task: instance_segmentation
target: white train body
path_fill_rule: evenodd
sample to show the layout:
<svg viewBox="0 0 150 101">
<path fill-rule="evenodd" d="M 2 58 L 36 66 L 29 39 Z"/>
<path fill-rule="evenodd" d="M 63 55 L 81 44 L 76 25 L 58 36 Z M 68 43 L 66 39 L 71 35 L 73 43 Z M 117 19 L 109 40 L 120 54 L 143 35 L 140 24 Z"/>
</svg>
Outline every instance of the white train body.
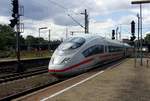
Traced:
<svg viewBox="0 0 150 101">
<path fill-rule="evenodd" d="M 109 62 L 113 60 L 116 60 L 125 56 L 131 55 L 127 52 L 131 47 L 129 45 L 121 43 L 117 41 L 106 39 L 97 35 L 83 34 L 80 35 L 74 36 L 73 37 L 68 39 L 61 44 L 55 51 L 52 56 L 48 66 L 49 72 L 50 73 L 57 76 L 68 76 L 80 73 L 92 68 L 96 65 L 100 63 L 104 63 Z"/>
</svg>

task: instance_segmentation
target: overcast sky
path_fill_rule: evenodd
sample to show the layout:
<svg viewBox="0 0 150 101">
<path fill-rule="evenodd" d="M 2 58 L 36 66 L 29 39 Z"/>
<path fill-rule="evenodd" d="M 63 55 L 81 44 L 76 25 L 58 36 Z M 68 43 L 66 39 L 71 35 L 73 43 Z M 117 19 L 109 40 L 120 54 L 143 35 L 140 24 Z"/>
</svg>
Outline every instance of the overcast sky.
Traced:
<svg viewBox="0 0 150 101">
<path fill-rule="evenodd" d="M 130 24 L 132 20 L 135 20 L 137 24 L 137 18 L 136 16 L 139 11 L 139 5 L 131 5 L 131 0 L 19 0 L 20 4 L 24 6 L 24 15 L 21 19 L 24 24 L 25 28 L 24 33 L 21 34 L 25 37 L 28 35 L 33 35 L 37 37 L 38 37 L 38 29 L 41 27 L 47 27 L 52 30 L 51 31 L 51 39 L 56 39 L 65 38 L 66 36 L 66 28 L 68 31 L 68 36 L 70 35 L 70 31 L 84 31 L 84 29 L 82 28 L 69 17 L 68 14 L 69 14 L 80 23 L 84 26 L 84 16 L 79 13 L 85 12 L 84 11 L 84 9 L 87 9 L 89 16 L 89 32 L 92 33 L 97 33 L 104 37 L 111 38 L 111 30 L 117 28 L 117 25 L 120 29 L 119 30 L 122 34 L 122 38 L 129 38 L 130 36 Z M 10 24 L 9 20 L 11 19 L 11 11 L 12 7 L 11 4 L 11 0 L 0 0 L 0 24 Z M 150 11 L 149 13 L 150 8 L 150 4 L 147 4 L 143 5 L 143 33 L 150 31 Z M 45 38 L 46 39 L 48 39 L 48 30 L 41 30 L 41 36 Z"/>
</svg>

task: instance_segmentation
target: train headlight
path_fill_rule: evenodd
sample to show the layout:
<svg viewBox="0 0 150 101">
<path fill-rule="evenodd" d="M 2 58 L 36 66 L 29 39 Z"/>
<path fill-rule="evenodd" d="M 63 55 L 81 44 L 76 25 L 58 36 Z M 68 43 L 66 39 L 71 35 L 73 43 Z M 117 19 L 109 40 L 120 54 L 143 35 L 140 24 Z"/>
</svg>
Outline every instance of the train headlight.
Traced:
<svg viewBox="0 0 150 101">
<path fill-rule="evenodd" d="M 71 59 L 69 58 L 65 58 L 61 63 L 67 64 L 66 63 L 70 62 Z"/>
</svg>

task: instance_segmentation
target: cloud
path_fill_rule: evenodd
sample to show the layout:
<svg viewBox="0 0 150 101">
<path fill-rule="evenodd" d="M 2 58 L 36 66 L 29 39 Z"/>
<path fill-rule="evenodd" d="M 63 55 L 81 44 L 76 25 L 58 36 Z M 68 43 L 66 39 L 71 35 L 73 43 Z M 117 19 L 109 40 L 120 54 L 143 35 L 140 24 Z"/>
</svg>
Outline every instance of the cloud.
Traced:
<svg viewBox="0 0 150 101">
<path fill-rule="evenodd" d="M 50 28 L 51 29 L 52 39 L 61 38 L 61 37 L 65 37 L 66 30 L 66 26 L 70 26 L 68 28 L 69 31 L 76 31 L 74 30 L 80 31 L 84 31 L 84 29 L 82 28 L 70 18 L 67 14 L 70 14 L 75 19 L 83 25 L 84 25 L 84 15 L 79 14 L 85 10 L 83 9 L 87 9 L 89 15 L 90 21 L 90 32 L 97 33 L 97 32 L 104 33 L 102 36 L 105 36 L 105 33 L 110 33 L 111 35 L 111 30 L 120 24 L 130 24 L 131 20 L 133 19 L 137 19 L 136 16 L 137 12 L 139 12 L 139 5 L 131 5 L 131 0 L 82 0 L 78 1 L 74 0 L 19 0 L 21 5 L 23 5 L 25 10 L 25 15 L 24 13 L 23 21 L 25 25 L 25 31 L 22 35 L 26 36 L 29 34 L 34 33 L 33 35 L 37 36 L 38 38 L 38 28 L 46 26 Z M 11 4 L 11 0 L 0 0 L 0 6 L 1 10 L 0 15 L 0 23 L 3 24 L 7 24 L 9 23 L 9 19 L 11 19 L 11 11 L 12 7 Z M 150 15 L 149 10 L 150 6 L 148 5 L 144 5 L 143 8 L 143 23 L 148 25 L 150 23 L 150 19 L 149 17 Z M 48 31 L 44 33 L 48 33 Z M 48 37 L 42 36 L 46 38 Z M 127 30 L 126 26 L 125 29 Z"/>
<path fill-rule="evenodd" d="M 133 19 L 136 23 L 137 22 L 137 18 L 136 15 L 126 15 L 128 16 L 121 17 L 119 21 L 118 20 L 118 24 L 125 25 L 130 25 L 130 24 Z"/>
<path fill-rule="evenodd" d="M 0 0 L 0 16 L 9 16 L 11 13 L 11 0 Z"/>
<path fill-rule="evenodd" d="M 77 18 L 81 16 L 83 16 L 79 14 L 85 10 L 83 9 L 87 9 L 90 13 L 90 16 L 99 15 L 106 13 L 108 13 L 117 10 L 123 9 L 127 9 L 128 8 L 130 3 L 126 0 L 119 1 L 119 3 L 118 4 L 118 0 L 104 0 L 106 1 L 99 0 L 95 0 L 93 3 L 93 0 L 88 0 L 85 2 L 84 0 L 80 0 L 80 2 L 78 2 L 74 0 L 66 0 L 64 1 L 60 0 L 54 1 L 56 0 L 45 0 L 41 1 L 33 0 L 22 0 L 22 2 L 21 2 L 25 7 L 25 17 L 31 19 L 39 20 L 48 19 L 52 19 L 56 24 L 60 25 L 64 25 L 68 24 L 75 25 L 73 21 L 68 21 L 71 20 L 67 17 L 67 13 L 71 13 L 74 14 L 78 13 L 78 17 L 75 16 L 75 18 Z M 79 22 L 83 20 L 84 19 L 79 19 L 78 18 Z M 65 20 L 67 21 L 64 21 Z"/>
<path fill-rule="evenodd" d="M 10 23 L 8 19 L 10 18 L 5 16 L 0 16 L 0 24 L 9 24 Z"/>
</svg>

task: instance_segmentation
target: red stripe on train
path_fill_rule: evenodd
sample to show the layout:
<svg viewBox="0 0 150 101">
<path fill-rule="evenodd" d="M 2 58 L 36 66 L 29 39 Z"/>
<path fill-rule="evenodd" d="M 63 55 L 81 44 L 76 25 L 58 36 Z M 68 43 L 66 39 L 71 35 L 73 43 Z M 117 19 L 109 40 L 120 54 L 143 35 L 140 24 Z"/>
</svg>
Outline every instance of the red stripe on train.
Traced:
<svg viewBox="0 0 150 101">
<path fill-rule="evenodd" d="M 86 64 L 92 61 L 94 59 L 92 58 L 85 60 L 79 63 L 66 68 L 61 70 L 50 69 L 47 71 L 52 72 L 64 72 L 69 70 L 73 68 L 75 68 L 81 65 Z"/>
</svg>

